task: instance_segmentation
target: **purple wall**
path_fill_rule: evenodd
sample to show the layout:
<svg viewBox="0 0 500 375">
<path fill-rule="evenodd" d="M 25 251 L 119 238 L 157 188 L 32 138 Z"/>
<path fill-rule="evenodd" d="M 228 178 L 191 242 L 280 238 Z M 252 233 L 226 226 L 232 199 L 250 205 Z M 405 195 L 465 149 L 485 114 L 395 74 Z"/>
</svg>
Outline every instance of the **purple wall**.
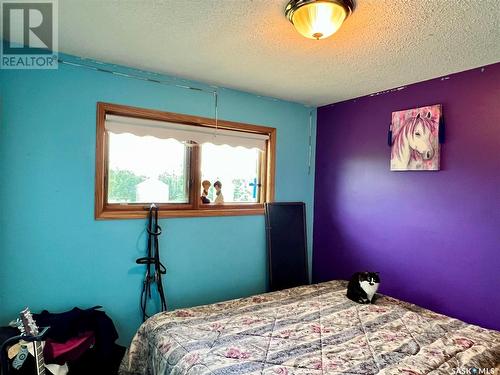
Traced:
<svg viewBox="0 0 500 375">
<path fill-rule="evenodd" d="M 500 330 L 500 62 L 493 65 L 407 86 L 403 89 L 374 96 L 368 96 L 319 108 L 318 117 L 315 195 L 313 278 L 317 281 L 349 277 L 354 271 L 371 270 L 381 272 L 381 292 L 469 322 Z M 389 172 L 390 149 L 385 142 L 392 111 L 442 103 L 446 129 L 446 142 L 441 149 L 441 172 Z"/>
</svg>

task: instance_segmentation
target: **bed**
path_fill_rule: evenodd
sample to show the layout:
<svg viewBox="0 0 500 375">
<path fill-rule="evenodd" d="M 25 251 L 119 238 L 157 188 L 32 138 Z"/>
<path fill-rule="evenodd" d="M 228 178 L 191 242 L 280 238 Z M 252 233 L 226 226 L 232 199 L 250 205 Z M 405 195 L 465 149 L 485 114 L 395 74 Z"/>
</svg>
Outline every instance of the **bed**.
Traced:
<svg viewBox="0 0 500 375">
<path fill-rule="evenodd" d="M 280 374 L 284 375 L 357 374 L 500 374 L 500 332 L 486 329 L 457 320 L 381 294 L 374 305 L 358 305 L 345 297 L 347 281 L 331 281 L 209 305 L 157 314 L 148 320 L 139 328 L 121 365 L 120 374 L 173 374 L 177 375 L 226 374 Z"/>
</svg>

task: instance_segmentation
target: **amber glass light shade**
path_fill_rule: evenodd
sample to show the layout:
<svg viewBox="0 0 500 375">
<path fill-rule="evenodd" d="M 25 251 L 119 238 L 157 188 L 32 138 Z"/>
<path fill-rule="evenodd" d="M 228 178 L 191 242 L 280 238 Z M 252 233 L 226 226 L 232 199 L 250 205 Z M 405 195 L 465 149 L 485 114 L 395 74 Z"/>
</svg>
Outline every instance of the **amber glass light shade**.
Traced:
<svg viewBox="0 0 500 375">
<path fill-rule="evenodd" d="M 346 8 L 336 2 L 328 1 L 316 1 L 302 5 L 296 9 L 291 16 L 291 21 L 298 32 L 304 36 L 311 39 L 323 39 L 329 37 L 337 31 L 348 16 Z"/>
</svg>

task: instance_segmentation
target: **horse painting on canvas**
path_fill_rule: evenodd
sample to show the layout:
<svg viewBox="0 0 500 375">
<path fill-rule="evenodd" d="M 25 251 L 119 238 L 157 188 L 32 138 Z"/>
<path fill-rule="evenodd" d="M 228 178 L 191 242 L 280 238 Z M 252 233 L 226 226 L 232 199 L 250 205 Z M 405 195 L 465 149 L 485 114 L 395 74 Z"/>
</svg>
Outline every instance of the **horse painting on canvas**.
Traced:
<svg viewBox="0 0 500 375">
<path fill-rule="evenodd" d="M 441 105 L 430 106 L 395 112 L 392 115 L 392 127 L 391 170 L 395 171 L 412 170 L 439 170 L 440 162 L 438 134 L 441 114 Z"/>
</svg>

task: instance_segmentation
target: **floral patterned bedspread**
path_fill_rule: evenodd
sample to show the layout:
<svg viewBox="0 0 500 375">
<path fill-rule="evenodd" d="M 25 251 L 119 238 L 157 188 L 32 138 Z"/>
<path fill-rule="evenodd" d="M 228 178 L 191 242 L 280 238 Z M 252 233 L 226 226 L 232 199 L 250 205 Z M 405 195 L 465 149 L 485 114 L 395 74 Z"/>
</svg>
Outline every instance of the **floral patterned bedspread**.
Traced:
<svg viewBox="0 0 500 375">
<path fill-rule="evenodd" d="M 332 281 L 320 284 L 301 287 L 199 307 L 158 314 L 149 319 L 139 328 L 121 365 L 120 374 L 171 374 L 175 375 L 222 374 L 295 374 L 299 375 L 342 374 L 500 374 L 500 332 L 484 329 L 380 294 L 374 305 L 358 305 L 345 297 L 347 281 Z"/>
</svg>

